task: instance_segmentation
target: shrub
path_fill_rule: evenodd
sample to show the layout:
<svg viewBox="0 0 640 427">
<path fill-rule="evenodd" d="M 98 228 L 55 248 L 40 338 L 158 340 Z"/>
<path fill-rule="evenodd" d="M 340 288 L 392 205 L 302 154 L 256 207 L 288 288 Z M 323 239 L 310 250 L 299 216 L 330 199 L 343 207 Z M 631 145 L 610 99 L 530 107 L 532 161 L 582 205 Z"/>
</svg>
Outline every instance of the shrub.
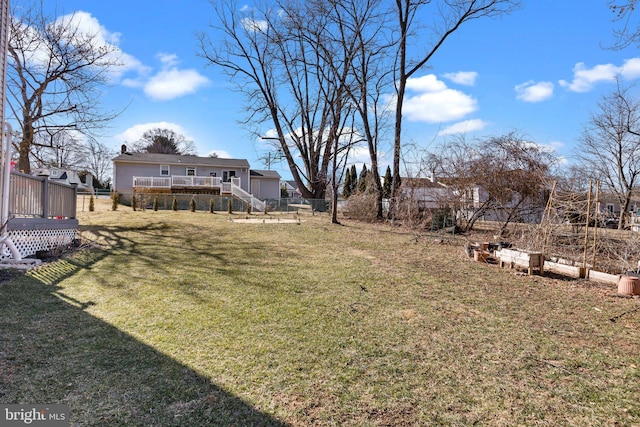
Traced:
<svg viewBox="0 0 640 427">
<path fill-rule="evenodd" d="M 118 207 L 119 201 L 119 194 L 115 192 L 111 194 L 112 204 L 112 211 L 116 211 Z"/>
<path fill-rule="evenodd" d="M 196 203 L 195 198 L 192 197 L 190 201 L 189 206 L 191 212 L 195 212 L 196 210 Z"/>
<path fill-rule="evenodd" d="M 364 193 L 355 193 L 357 194 L 352 194 L 346 202 L 346 213 L 350 218 L 362 221 L 376 221 L 377 218 L 376 203 L 375 195 Z"/>
<path fill-rule="evenodd" d="M 158 211 L 159 204 L 157 196 L 154 196 L 153 205 L 153 209 L 154 211 Z"/>
<path fill-rule="evenodd" d="M 246 210 L 247 214 L 251 214 L 252 208 L 252 206 L 250 202 L 247 202 L 247 205 Z"/>
<path fill-rule="evenodd" d="M 172 210 L 174 211 L 178 211 L 178 202 L 176 197 L 174 196 L 172 203 Z"/>
<path fill-rule="evenodd" d="M 232 214 L 233 210 L 233 204 L 232 199 L 229 198 L 228 201 L 227 206 L 228 214 Z"/>
<path fill-rule="evenodd" d="M 92 212 L 95 210 L 95 204 L 93 195 L 91 195 L 89 201 L 89 211 Z"/>
<path fill-rule="evenodd" d="M 214 213 L 215 212 L 214 205 L 214 200 L 212 197 L 210 200 L 209 207 L 209 211 L 210 213 Z"/>
<path fill-rule="evenodd" d="M 137 207 L 136 195 L 132 195 L 131 203 L 131 207 L 133 211 L 136 211 Z"/>
</svg>

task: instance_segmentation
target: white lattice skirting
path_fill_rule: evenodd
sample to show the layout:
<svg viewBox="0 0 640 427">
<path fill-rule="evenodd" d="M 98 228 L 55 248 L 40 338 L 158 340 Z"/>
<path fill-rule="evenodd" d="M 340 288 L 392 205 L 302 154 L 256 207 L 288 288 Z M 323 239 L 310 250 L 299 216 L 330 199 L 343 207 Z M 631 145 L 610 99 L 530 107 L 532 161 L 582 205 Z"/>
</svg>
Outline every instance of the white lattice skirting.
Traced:
<svg viewBox="0 0 640 427">
<path fill-rule="evenodd" d="M 8 233 L 16 248 L 23 258 L 31 257 L 40 251 L 48 251 L 69 244 L 76 238 L 77 232 L 77 220 L 62 221 L 56 220 L 47 220 L 43 223 L 42 219 L 37 224 L 31 223 L 27 223 L 23 220 L 18 224 L 12 223 L 13 219 L 9 226 Z M 7 247 L 3 245 L 0 261 L 13 258 Z"/>
</svg>

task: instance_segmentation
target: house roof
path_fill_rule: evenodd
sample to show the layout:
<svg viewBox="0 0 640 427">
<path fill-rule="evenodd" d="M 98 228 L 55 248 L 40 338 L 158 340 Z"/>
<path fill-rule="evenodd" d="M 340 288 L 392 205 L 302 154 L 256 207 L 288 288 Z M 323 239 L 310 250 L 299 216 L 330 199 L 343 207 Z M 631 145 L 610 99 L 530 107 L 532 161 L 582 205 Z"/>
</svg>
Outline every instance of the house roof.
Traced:
<svg viewBox="0 0 640 427">
<path fill-rule="evenodd" d="M 267 170 L 250 170 L 250 175 L 251 177 L 260 178 L 265 178 L 280 179 L 280 175 L 277 171 Z"/>
<path fill-rule="evenodd" d="M 114 163 L 145 163 L 154 164 L 177 165 L 202 166 L 225 167 L 237 167 L 248 168 L 250 163 L 245 159 L 216 158 L 212 157 L 202 157 L 191 155 L 161 154 L 155 153 L 132 153 L 128 152 L 118 155 L 113 159 Z"/>
</svg>

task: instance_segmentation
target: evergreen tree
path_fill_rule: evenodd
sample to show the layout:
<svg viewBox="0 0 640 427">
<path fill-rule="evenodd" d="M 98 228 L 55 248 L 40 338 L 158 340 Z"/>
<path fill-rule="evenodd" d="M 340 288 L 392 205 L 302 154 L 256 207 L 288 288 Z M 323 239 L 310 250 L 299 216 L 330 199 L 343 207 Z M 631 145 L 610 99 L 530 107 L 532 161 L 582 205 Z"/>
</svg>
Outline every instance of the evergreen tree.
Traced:
<svg viewBox="0 0 640 427">
<path fill-rule="evenodd" d="M 172 210 L 174 211 L 178 211 L 179 206 L 178 203 L 177 198 L 174 196 L 172 203 Z"/>
<path fill-rule="evenodd" d="M 92 212 L 95 210 L 95 204 L 93 195 L 91 195 L 89 201 L 89 211 Z"/>
<path fill-rule="evenodd" d="M 384 176 L 382 191 L 382 198 L 387 198 L 387 199 L 391 197 L 392 182 L 392 178 L 390 166 L 387 166 L 386 172 Z"/>
<path fill-rule="evenodd" d="M 349 189 L 350 194 L 354 194 L 357 190 L 358 177 L 355 165 L 352 165 L 350 173 L 351 174 L 350 183 L 350 191 Z"/>
<path fill-rule="evenodd" d="M 357 185 L 359 193 L 363 193 L 366 191 L 367 185 L 367 179 L 368 171 L 366 165 L 367 164 L 363 164 L 363 167 L 360 174 Z"/>
<path fill-rule="evenodd" d="M 342 197 L 343 199 L 347 199 L 351 194 L 352 185 L 351 184 L 351 174 L 349 169 L 345 175 L 345 179 L 343 185 Z"/>
</svg>

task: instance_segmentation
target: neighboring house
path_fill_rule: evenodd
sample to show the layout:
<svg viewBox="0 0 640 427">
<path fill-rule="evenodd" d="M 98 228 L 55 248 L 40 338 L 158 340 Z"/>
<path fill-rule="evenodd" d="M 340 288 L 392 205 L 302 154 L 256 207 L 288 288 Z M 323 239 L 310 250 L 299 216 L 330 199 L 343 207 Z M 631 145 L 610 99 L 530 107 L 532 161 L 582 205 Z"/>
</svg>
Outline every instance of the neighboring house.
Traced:
<svg viewBox="0 0 640 427">
<path fill-rule="evenodd" d="M 270 170 L 250 170 L 250 192 L 256 197 L 260 199 L 280 199 L 280 176 L 278 172 Z"/>
<path fill-rule="evenodd" d="M 521 203 L 518 195 L 514 195 L 511 201 L 504 201 L 499 205 L 488 204 L 489 194 L 482 186 L 472 183 L 464 183 L 454 178 L 438 178 L 434 175 L 428 178 L 401 178 L 402 197 L 416 204 L 419 210 L 428 210 L 448 208 L 456 209 L 456 217 L 461 218 L 470 218 L 477 217 L 482 220 L 493 221 L 505 221 L 507 217 L 513 214 L 512 210 L 517 208 L 517 217 L 510 219 L 520 222 L 539 222 L 545 207 L 545 200 L 542 196 L 539 201 L 526 200 Z"/>
<path fill-rule="evenodd" d="M 279 181 L 280 176 L 274 171 L 250 171 L 250 165 L 246 159 L 234 159 L 188 155 L 145 153 L 131 153 L 124 151 L 113 159 L 113 188 L 115 192 L 129 194 L 136 192 L 145 193 L 174 193 L 232 195 L 251 203 L 255 209 L 263 210 L 264 206 L 260 199 L 280 199 Z"/>
<path fill-rule="evenodd" d="M 283 185 L 287 192 L 288 196 L 288 198 L 301 198 L 302 196 L 301 192 L 300 192 L 296 183 L 295 180 L 284 180 L 280 182 L 282 187 Z"/>
<path fill-rule="evenodd" d="M 32 175 L 39 176 L 45 176 L 52 181 L 69 185 L 77 185 L 79 191 L 84 191 L 92 193 L 94 192 L 93 182 L 93 178 L 91 174 L 87 174 L 86 177 L 87 182 L 83 183 L 77 173 L 71 170 L 55 167 L 49 167 L 47 168 L 39 168 L 32 170 Z"/>
<path fill-rule="evenodd" d="M 411 178 L 407 177 L 401 178 L 401 195 L 404 200 L 409 200 L 417 206 L 420 210 L 439 209 L 448 206 L 453 198 L 451 190 L 434 176 L 430 178 Z"/>
<path fill-rule="evenodd" d="M 599 199 L 597 208 L 600 221 L 606 220 L 606 225 L 612 228 L 617 227 L 619 219 L 621 214 L 622 208 L 618 199 L 612 194 L 603 191 L 599 196 Z M 629 217 L 625 216 L 625 226 L 629 226 L 634 231 L 640 231 L 640 198 L 636 189 L 635 188 L 632 194 L 627 213 Z"/>
</svg>

